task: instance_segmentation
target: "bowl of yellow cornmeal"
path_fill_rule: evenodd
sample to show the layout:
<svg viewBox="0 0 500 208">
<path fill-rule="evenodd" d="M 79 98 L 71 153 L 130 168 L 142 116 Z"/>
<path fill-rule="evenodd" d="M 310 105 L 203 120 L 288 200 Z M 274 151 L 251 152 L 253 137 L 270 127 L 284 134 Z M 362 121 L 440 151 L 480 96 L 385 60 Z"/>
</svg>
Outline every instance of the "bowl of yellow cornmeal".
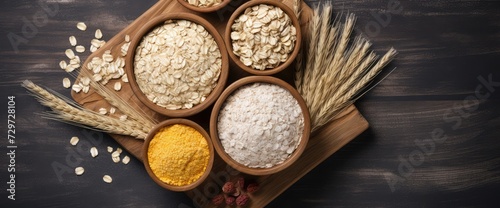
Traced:
<svg viewBox="0 0 500 208">
<path fill-rule="evenodd" d="M 146 139 L 143 148 L 143 155 L 145 168 L 152 179 L 159 185 L 164 188 L 174 191 L 187 191 L 193 189 L 203 182 L 209 174 L 213 165 L 214 155 L 214 150 L 209 135 L 201 126 L 194 122 L 186 119 L 170 119 L 160 123 L 151 130 Z"/>
</svg>

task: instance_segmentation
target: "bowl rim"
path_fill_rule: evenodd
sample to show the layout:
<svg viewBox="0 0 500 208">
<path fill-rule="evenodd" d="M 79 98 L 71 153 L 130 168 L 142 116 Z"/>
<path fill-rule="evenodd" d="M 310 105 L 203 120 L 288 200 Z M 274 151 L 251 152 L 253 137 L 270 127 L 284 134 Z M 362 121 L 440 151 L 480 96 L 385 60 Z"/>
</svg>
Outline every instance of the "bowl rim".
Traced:
<svg viewBox="0 0 500 208">
<path fill-rule="evenodd" d="M 247 76 L 236 81 L 228 87 L 226 89 L 221 95 L 215 104 L 212 110 L 210 120 L 210 133 L 213 145 L 219 156 L 229 165 L 233 168 L 241 172 L 251 175 L 257 175 L 257 176 L 274 174 L 292 165 L 303 153 L 307 145 L 311 133 L 310 116 L 308 109 L 305 102 L 296 89 L 281 79 L 269 76 Z M 217 123 L 220 110 L 222 106 L 228 97 L 231 94 L 242 86 L 253 83 L 266 83 L 278 85 L 289 91 L 298 102 L 304 117 L 304 124 L 303 135 L 298 146 L 289 158 L 288 158 L 282 163 L 269 168 L 251 168 L 239 163 L 230 157 L 225 151 L 218 136 Z"/>
<path fill-rule="evenodd" d="M 214 149 L 209 135 L 205 129 L 198 124 L 193 121 L 187 119 L 179 118 L 173 119 L 168 119 L 156 125 L 148 134 L 143 144 L 142 149 L 143 164 L 148 174 L 153 180 L 157 184 L 162 187 L 169 190 L 179 192 L 187 191 L 191 190 L 195 188 L 205 181 L 205 180 L 209 175 L 213 166 L 214 160 Z M 205 172 L 194 182 L 190 184 L 182 186 L 177 186 L 168 184 L 160 180 L 152 171 L 149 165 L 148 152 L 149 145 L 152 140 L 158 131 L 162 128 L 168 126 L 174 125 L 175 124 L 180 124 L 192 127 L 202 134 L 207 142 L 209 150 L 209 161 L 206 168 Z"/>
<path fill-rule="evenodd" d="M 288 67 L 294 61 L 298 54 L 301 47 L 302 41 L 301 27 L 298 19 L 291 8 L 284 4 L 278 1 L 270 0 L 253 0 L 247 2 L 243 4 L 234 11 L 229 20 L 226 26 L 224 35 L 224 39 L 228 54 L 231 59 L 238 67 L 251 74 L 264 76 L 268 75 L 272 75 L 282 71 Z M 296 39 L 294 49 L 286 61 L 274 68 L 264 70 L 260 70 L 244 65 L 240 60 L 233 52 L 232 42 L 230 37 L 231 31 L 231 27 L 236 18 L 245 11 L 244 10 L 250 7 L 262 4 L 266 4 L 278 7 L 284 11 L 288 15 L 296 29 Z"/>
<path fill-rule="evenodd" d="M 188 13 L 170 13 L 166 14 L 163 14 L 148 21 L 131 39 L 128 52 L 125 58 L 125 68 L 131 88 L 136 97 L 145 105 L 152 110 L 163 115 L 171 117 L 187 117 L 198 113 L 204 110 L 214 103 L 222 92 L 223 91 L 227 81 L 229 72 L 229 60 L 227 50 L 221 35 L 218 32 L 215 27 L 202 17 Z M 136 81 L 134 70 L 134 61 L 137 47 L 142 40 L 144 35 L 145 35 L 159 25 L 168 20 L 188 20 L 203 26 L 214 39 L 221 53 L 221 71 L 215 87 L 205 100 L 189 109 L 169 110 L 154 103 L 150 100 L 147 97 L 141 90 Z"/>
<path fill-rule="evenodd" d="M 204 13 L 214 12 L 226 6 L 231 0 L 221 0 L 223 1 L 219 4 L 214 6 L 208 7 L 200 7 L 189 4 L 187 1 L 183 0 L 178 0 L 179 3 L 185 7 L 191 10 Z"/>
</svg>

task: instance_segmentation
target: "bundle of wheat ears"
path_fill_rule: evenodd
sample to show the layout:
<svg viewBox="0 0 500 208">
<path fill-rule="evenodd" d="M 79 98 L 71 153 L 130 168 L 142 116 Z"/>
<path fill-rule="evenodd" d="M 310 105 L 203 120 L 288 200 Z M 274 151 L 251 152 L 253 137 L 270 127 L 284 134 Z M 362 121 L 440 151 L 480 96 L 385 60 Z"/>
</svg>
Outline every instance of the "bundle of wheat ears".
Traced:
<svg viewBox="0 0 500 208">
<path fill-rule="evenodd" d="M 313 132 L 327 123 L 343 110 L 357 99 L 365 88 L 396 55 L 396 51 L 391 48 L 382 58 L 378 59 L 374 52 L 369 50 L 370 42 L 358 35 L 351 43 L 351 35 L 355 22 L 355 16 L 351 14 L 346 15 L 345 23 L 340 23 L 340 15 L 333 21 L 332 6 L 328 3 L 314 10 L 307 31 L 311 33 L 304 36 L 304 46 L 296 61 L 295 81 L 296 87 L 306 102 L 310 112 Z M 115 134 L 127 135 L 139 139 L 144 139 L 148 133 L 157 122 L 145 113 L 134 108 L 116 94 L 99 83 L 92 81 L 91 85 L 110 105 L 114 106 L 130 118 L 124 121 L 89 110 L 58 94 L 44 89 L 27 80 L 21 84 L 36 97 L 41 104 L 51 108 L 52 112 L 42 114 L 48 118 L 66 122 L 80 126 Z M 294 6 L 295 14 L 300 18 L 300 0 L 294 0 Z M 81 73 L 89 73 L 82 69 Z"/>
<path fill-rule="evenodd" d="M 311 117 L 311 127 L 313 132 L 327 123 L 361 96 L 366 87 L 396 55 L 396 50 L 391 48 L 382 58 L 378 59 L 376 54 L 369 50 L 371 43 L 360 35 L 355 38 L 352 42 L 350 40 L 356 19 L 353 13 L 345 15 L 345 23 L 340 23 L 341 15 L 332 20 L 333 16 L 332 6 L 329 2 L 322 6 L 320 12 L 320 7 L 315 8 L 311 19 L 308 25 L 309 34 L 305 36 L 304 41 L 305 45 L 301 50 L 296 60 L 295 85 L 307 104 Z M 294 10 L 296 15 L 300 18 L 300 0 L 294 1 Z"/>
</svg>

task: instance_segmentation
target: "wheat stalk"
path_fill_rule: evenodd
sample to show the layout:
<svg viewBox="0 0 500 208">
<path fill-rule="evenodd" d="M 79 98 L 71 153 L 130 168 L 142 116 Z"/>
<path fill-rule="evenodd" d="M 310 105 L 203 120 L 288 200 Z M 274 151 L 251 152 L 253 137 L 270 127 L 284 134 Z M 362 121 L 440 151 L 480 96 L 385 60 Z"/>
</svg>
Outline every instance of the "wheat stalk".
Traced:
<svg viewBox="0 0 500 208">
<path fill-rule="evenodd" d="M 300 20 L 301 10 L 302 12 L 301 3 L 302 3 L 301 0 L 294 0 L 293 5 L 293 9 L 294 13 L 299 20 Z"/>
<path fill-rule="evenodd" d="M 31 92 L 41 104 L 51 108 L 53 110 L 53 114 L 45 114 L 50 118 L 58 120 L 86 126 L 92 129 L 97 129 L 108 133 L 126 135 L 134 137 L 138 139 L 145 139 L 148 132 L 142 129 L 142 124 L 132 120 L 128 120 L 122 121 L 118 119 L 102 115 L 90 110 L 81 107 L 61 95 L 55 95 L 28 80 L 24 80 L 22 86 Z"/>
<path fill-rule="evenodd" d="M 90 78 L 90 85 L 95 89 L 98 94 L 102 97 L 111 105 L 115 107 L 120 110 L 123 114 L 127 115 L 127 118 L 135 120 L 138 122 L 143 124 L 142 129 L 145 131 L 151 130 L 158 122 L 151 117 L 146 114 L 141 108 L 135 108 L 133 107 L 115 92 L 107 88 L 101 84 L 94 80 L 92 75 L 90 75 L 90 72 L 86 70 L 81 70 L 82 75 Z"/>
<path fill-rule="evenodd" d="M 377 55 L 369 49 L 372 43 L 358 35 L 351 43 L 350 39 L 356 20 L 355 14 L 349 14 L 345 15 L 345 22 L 341 25 L 340 20 L 343 15 L 338 15 L 332 22 L 332 6 L 330 2 L 322 6 L 322 10 L 320 12 L 319 7 L 315 8 L 309 26 L 311 33 L 310 39 L 305 39 L 304 52 L 296 64 L 295 82 L 299 91 L 307 104 L 311 115 L 312 127 L 313 132 L 327 123 L 348 106 L 358 99 L 367 86 L 396 55 L 396 50 L 392 48 L 381 58 L 377 60 Z"/>
</svg>

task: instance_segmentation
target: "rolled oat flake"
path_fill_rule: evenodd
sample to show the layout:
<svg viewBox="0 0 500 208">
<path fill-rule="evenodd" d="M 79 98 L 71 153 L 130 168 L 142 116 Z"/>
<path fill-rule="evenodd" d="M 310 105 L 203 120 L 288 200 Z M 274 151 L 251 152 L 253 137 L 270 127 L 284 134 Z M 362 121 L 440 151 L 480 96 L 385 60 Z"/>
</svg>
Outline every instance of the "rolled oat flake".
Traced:
<svg viewBox="0 0 500 208">
<path fill-rule="evenodd" d="M 224 149 L 232 159 L 248 167 L 255 168 L 269 168 L 282 163 L 295 151 L 302 137 L 304 126 L 304 118 L 298 102 L 289 91 L 277 85 L 265 83 L 256 83 L 243 86 L 238 89 L 229 96 L 221 109 L 219 113 L 217 128 L 218 128 L 218 135 Z"/>
</svg>

